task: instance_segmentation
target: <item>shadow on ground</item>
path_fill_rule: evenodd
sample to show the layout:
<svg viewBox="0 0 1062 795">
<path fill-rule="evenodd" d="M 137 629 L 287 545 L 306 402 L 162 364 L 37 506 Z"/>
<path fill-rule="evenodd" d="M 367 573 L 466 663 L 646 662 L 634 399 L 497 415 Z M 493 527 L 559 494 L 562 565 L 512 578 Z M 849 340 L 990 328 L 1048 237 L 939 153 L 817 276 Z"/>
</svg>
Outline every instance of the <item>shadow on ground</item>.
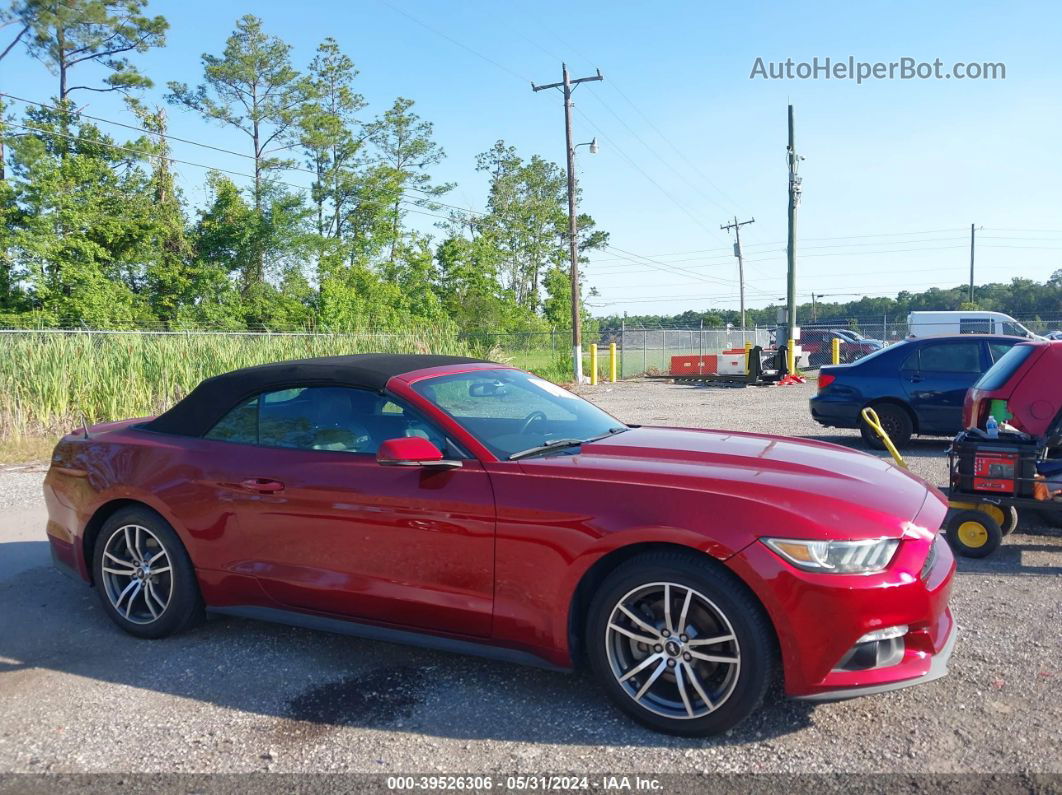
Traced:
<svg viewBox="0 0 1062 795">
<path fill-rule="evenodd" d="M 28 542 L 19 559 L 34 558 L 38 564 L 0 582 L 0 674 L 31 668 L 50 670 L 276 718 L 274 742 L 296 742 L 327 734 L 346 726 L 406 731 L 441 737 L 541 743 L 599 744 L 674 747 L 703 747 L 708 744 L 740 744 L 786 734 L 809 725 L 814 706 L 785 700 L 776 686 L 762 710 L 735 730 L 714 740 L 688 740 L 646 731 L 613 708 L 587 673 L 561 674 L 470 657 L 418 649 L 235 618 L 213 618 L 194 630 L 160 641 L 137 640 L 121 631 L 103 614 L 95 591 L 57 572 L 48 565 L 46 542 Z"/>
</svg>

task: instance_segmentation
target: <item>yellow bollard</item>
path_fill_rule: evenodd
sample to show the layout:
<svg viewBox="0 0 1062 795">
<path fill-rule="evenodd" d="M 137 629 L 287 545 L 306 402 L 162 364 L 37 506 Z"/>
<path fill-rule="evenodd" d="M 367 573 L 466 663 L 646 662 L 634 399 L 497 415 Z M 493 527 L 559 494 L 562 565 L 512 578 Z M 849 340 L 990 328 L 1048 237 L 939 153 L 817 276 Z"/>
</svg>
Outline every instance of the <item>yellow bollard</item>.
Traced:
<svg viewBox="0 0 1062 795">
<path fill-rule="evenodd" d="M 745 368 L 746 376 L 750 371 L 750 356 L 751 348 L 753 347 L 751 341 L 746 341 L 744 345 L 745 353 Z"/>
<path fill-rule="evenodd" d="M 610 383 L 616 383 L 617 379 L 617 344 L 613 342 L 609 344 L 609 377 Z"/>
<path fill-rule="evenodd" d="M 598 348 L 596 343 L 591 345 L 589 349 L 590 367 L 590 385 L 598 385 Z"/>
<path fill-rule="evenodd" d="M 795 359 L 795 341 L 791 337 L 787 343 L 787 367 L 788 373 L 795 375 L 796 374 Z"/>
<path fill-rule="evenodd" d="M 833 338 L 831 341 L 831 356 L 832 364 L 836 365 L 840 363 L 840 345 L 841 341 L 837 338 Z"/>
</svg>

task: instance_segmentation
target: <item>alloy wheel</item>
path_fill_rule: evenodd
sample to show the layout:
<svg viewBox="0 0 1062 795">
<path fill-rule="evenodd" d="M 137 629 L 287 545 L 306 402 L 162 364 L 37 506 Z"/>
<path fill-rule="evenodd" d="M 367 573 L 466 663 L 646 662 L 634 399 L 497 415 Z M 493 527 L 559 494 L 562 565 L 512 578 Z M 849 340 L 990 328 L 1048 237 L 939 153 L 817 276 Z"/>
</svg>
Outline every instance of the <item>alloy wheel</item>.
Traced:
<svg viewBox="0 0 1062 795">
<path fill-rule="evenodd" d="M 169 554 L 159 538 L 147 528 L 137 524 L 126 524 L 113 531 L 104 548 L 102 564 L 102 586 L 111 605 L 118 614 L 128 621 L 142 625 L 151 624 L 165 612 L 173 594 L 173 574 Z"/>
<path fill-rule="evenodd" d="M 696 590 L 677 583 L 655 582 L 631 590 L 618 601 L 609 618 L 604 639 L 608 661 L 617 682 L 630 698 L 643 708 L 663 717 L 675 719 L 696 719 L 711 713 L 727 701 L 737 684 L 741 664 L 739 643 L 731 623 L 717 605 Z"/>
</svg>

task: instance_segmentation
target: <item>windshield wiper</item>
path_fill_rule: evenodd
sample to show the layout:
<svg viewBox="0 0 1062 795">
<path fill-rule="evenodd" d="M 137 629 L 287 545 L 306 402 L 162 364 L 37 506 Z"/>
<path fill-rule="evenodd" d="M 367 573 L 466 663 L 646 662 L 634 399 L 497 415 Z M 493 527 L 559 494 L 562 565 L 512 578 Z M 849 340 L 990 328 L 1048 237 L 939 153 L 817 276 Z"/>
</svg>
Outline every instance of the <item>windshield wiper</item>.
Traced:
<svg viewBox="0 0 1062 795">
<path fill-rule="evenodd" d="M 509 456 L 509 460 L 515 460 L 537 454 L 579 445 L 583 444 L 583 440 L 579 439 L 571 438 L 569 439 L 559 439 L 550 441 L 538 446 L 514 453 Z"/>
<path fill-rule="evenodd" d="M 606 433 L 586 439 L 578 439 L 572 438 L 552 440 L 541 445 L 511 454 L 508 460 L 516 460 L 534 455 L 581 445 L 599 440 L 618 433 L 628 430 L 627 427 L 620 426 L 609 429 Z"/>
<path fill-rule="evenodd" d="M 600 440 L 629 430 L 630 428 L 626 426 L 619 426 L 608 429 L 608 431 L 600 435 L 583 440 L 584 443 L 588 443 Z"/>
</svg>

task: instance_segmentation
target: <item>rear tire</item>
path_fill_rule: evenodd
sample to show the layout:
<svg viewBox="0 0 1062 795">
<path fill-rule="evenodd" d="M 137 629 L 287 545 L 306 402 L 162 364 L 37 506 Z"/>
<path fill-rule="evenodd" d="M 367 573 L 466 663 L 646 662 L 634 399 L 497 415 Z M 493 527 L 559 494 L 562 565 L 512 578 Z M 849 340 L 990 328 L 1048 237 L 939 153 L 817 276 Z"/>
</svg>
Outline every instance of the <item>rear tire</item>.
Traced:
<svg viewBox="0 0 1062 795">
<path fill-rule="evenodd" d="M 899 449 L 908 445 L 914 430 L 912 419 L 905 409 L 897 405 L 885 403 L 871 406 L 878 415 L 881 426 L 888 434 L 893 444 Z M 877 450 L 882 450 L 886 449 L 884 444 L 873 430 L 860 417 L 859 426 L 863 441 L 871 448 Z"/>
<path fill-rule="evenodd" d="M 144 506 L 132 506 L 118 511 L 107 519 L 96 538 L 93 561 L 93 578 L 105 611 L 116 624 L 128 633 L 141 638 L 161 638 L 175 633 L 198 621 L 203 613 L 202 601 L 193 566 L 183 545 L 173 528 L 161 516 Z"/>
<path fill-rule="evenodd" d="M 981 558 L 988 556 L 1001 546 L 1003 535 L 1000 525 L 985 511 L 967 509 L 956 512 L 946 520 L 946 538 L 956 552 L 964 557 Z"/>
<path fill-rule="evenodd" d="M 1020 520 L 1019 513 L 1016 507 L 1012 506 L 1005 507 L 996 509 L 1002 514 L 1002 522 L 999 522 L 1002 536 L 1006 537 L 1016 530 Z M 994 515 L 990 514 L 994 519 L 998 518 Z"/>
<path fill-rule="evenodd" d="M 635 720 L 655 730 L 671 734 L 700 737 L 722 732 L 739 723 L 759 706 L 776 671 L 776 654 L 773 631 L 761 606 L 744 585 L 732 573 L 692 554 L 664 551 L 638 556 L 617 567 L 602 583 L 589 606 L 584 642 L 594 674 L 613 702 Z"/>
</svg>

